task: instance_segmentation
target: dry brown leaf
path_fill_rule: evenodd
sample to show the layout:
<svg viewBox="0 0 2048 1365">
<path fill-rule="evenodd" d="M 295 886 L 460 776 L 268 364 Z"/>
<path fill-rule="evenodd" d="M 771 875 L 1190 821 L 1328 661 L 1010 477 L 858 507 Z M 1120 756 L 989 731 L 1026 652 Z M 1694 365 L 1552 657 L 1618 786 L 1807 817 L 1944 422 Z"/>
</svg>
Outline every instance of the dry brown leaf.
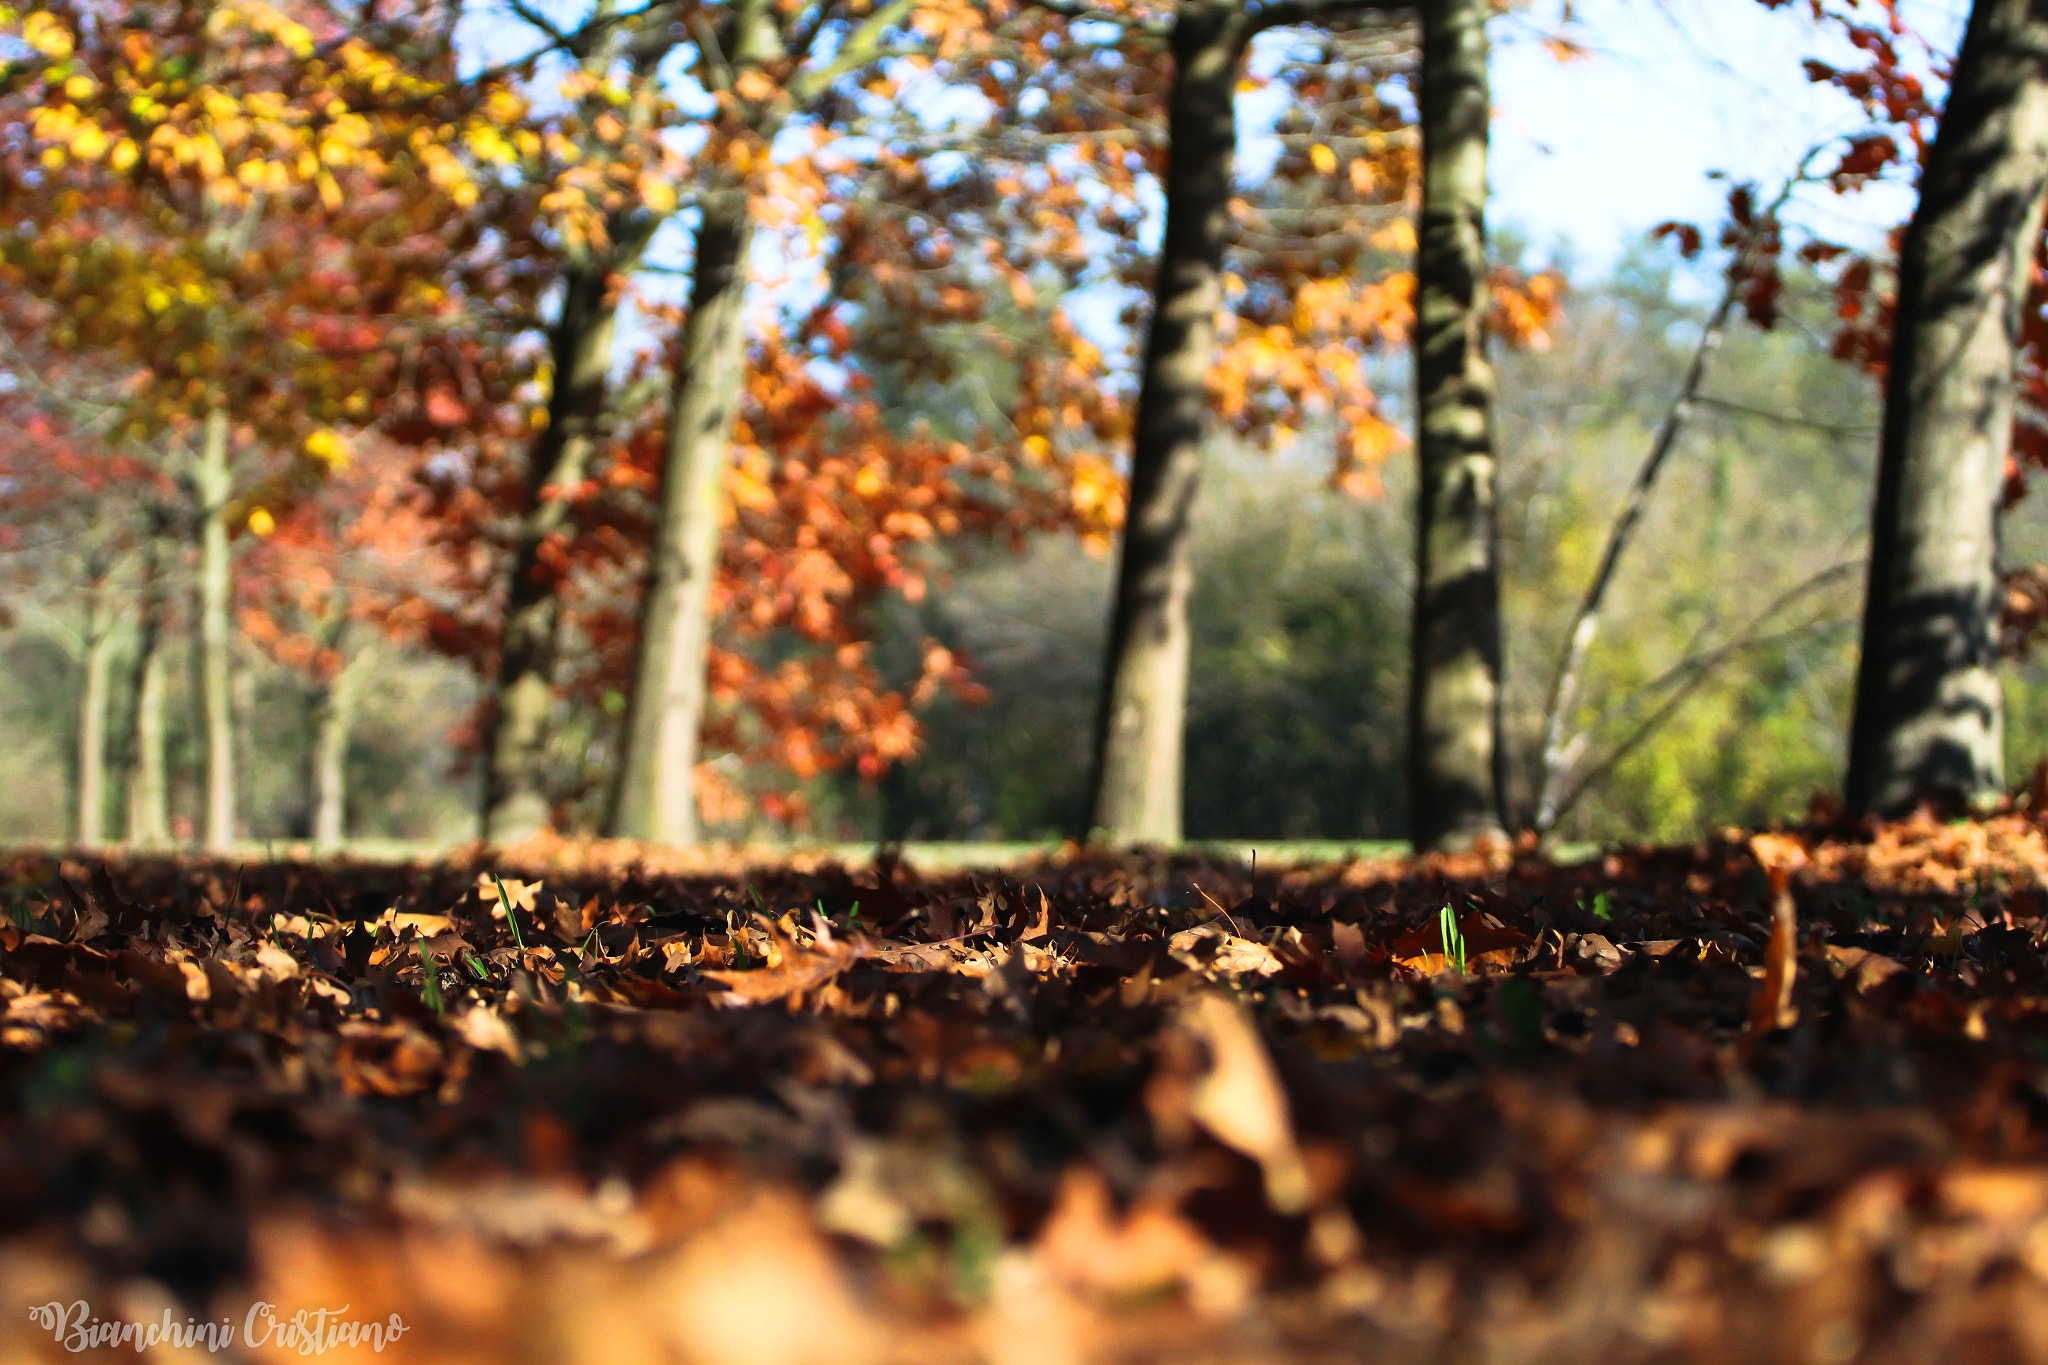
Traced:
<svg viewBox="0 0 2048 1365">
<path fill-rule="evenodd" d="M 1287 1098 L 1266 1047 L 1249 1015 L 1237 1001 L 1214 991 L 1203 991 L 1183 1008 L 1176 1023 L 1206 1045 L 1210 1060 L 1209 1070 L 1194 1083 L 1188 1102 L 1189 1116 L 1220 1142 L 1257 1162 L 1263 1172 L 1268 1200 L 1277 1212 L 1296 1213 L 1306 1209 L 1309 1193 L 1308 1173 L 1296 1141 Z"/>
<path fill-rule="evenodd" d="M 1096 1170 L 1078 1165 L 1064 1173 L 1051 1212 L 1040 1232 L 1035 1253 L 1048 1272 L 1071 1286 L 1091 1292 L 1122 1295 L 1145 1293 L 1174 1285 L 1216 1250 L 1205 1237 L 1172 1207 L 1156 1198 L 1140 1198 L 1121 1216 L 1115 1210 L 1108 1187 Z"/>
<path fill-rule="evenodd" d="M 707 970 L 701 975 L 728 988 L 713 998 L 719 1005 L 735 1007 L 791 1000 L 824 985 L 863 955 L 858 945 L 831 940 L 820 940 L 812 947 L 802 947 L 777 935 L 780 959 L 774 966 L 743 970 Z"/>
<path fill-rule="evenodd" d="M 500 1052 L 515 1061 L 520 1061 L 522 1056 L 517 1036 L 500 1013 L 486 1005 L 477 1005 L 461 1016 L 457 1024 L 457 1031 L 466 1043 L 480 1050 Z"/>
<path fill-rule="evenodd" d="M 1766 871 L 1772 891 L 1772 932 L 1766 952 L 1765 975 L 1751 1001 L 1750 1032 L 1762 1033 L 1792 1026 L 1797 1016 L 1791 1000 L 1797 972 L 1797 938 L 1796 909 L 1790 889 L 1791 872 L 1806 861 L 1804 850 L 1795 842 L 1782 836 L 1760 835 L 1751 840 L 1751 847 Z"/>
</svg>

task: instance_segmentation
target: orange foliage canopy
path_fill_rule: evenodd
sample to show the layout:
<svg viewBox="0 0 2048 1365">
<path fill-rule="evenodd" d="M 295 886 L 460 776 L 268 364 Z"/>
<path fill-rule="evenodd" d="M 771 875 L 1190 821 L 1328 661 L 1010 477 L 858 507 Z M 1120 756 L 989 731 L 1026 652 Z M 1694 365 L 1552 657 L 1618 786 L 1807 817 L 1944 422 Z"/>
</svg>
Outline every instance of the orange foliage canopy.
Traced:
<svg viewBox="0 0 2048 1365">
<path fill-rule="evenodd" d="M 678 31 L 636 29 L 616 70 L 573 69 L 555 99 L 530 102 L 495 80 L 464 87 L 430 6 L 405 24 L 344 33 L 324 11 L 256 0 L 158 5 L 124 26 L 98 24 L 87 0 L 67 0 L 4 23 L 36 56 L 0 96 L 28 135 L 0 152 L 0 285 L 54 348 L 130 373 L 125 440 L 177 439 L 216 407 L 232 415 L 237 450 L 263 456 L 234 508 L 245 542 L 242 625 L 276 657 L 321 678 L 338 668 L 335 623 L 360 619 L 484 666 L 491 655 L 524 447 L 546 389 L 534 341 L 544 296 L 567 262 L 599 260 L 619 223 L 677 212 L 694 184 L 738 185 L 784 265 L 751 347 L 716 601 L 713 745 L 803 780 L 845 766 L 871 778 L 917 749 L 916 707 L 946 688 L 971 695 L 970 662 L 928 640 L 910 671 L 876 661 L 877 615 L 886 598 L 916 600 L 967 548 L 1060 528 L 1101 549 L 1124 515 L 1117 459 L 1128 436 L 1129 356 L 1103 356 L 1052 298 L 1122 298 L 1135 337 L 1152 271 L 1142 232 L 1162 161 L 1168 53 L 1136 26 L 1081 24 L 1026 0 L 932 0 L 877 29 L 881 7 L 850 7 L 843 42 L 905 39 L 907 56 L 852 79 L 811 79 L 817 51 L 721 74 L 696 53 L 709 112 L 689 112 L 652 75 Z M 1415 143 L 1389 87 L 1407 76 L 1402 44 L 1327 42 L 1303 33 L 1247 79 L 1287 91 L 1278 163 L 1242 200 L 1213 389 L 1220 419 L 1244 438 L 1280 443 L 1311 427 L 1336 437 L 1335 479 L 1360 492 L 1401 439 L 1380 413 L 1368 362 L 1410 326 Z M 629 377 L 602 456 L 580 485 L 552 490 L 572 512 L 541 554 L 569 606 L 568 698 L 601 710 L 627 679 L 660 433 L 646 393 L 651 362 Z M 1556 280 L 1501 275 L 1495 325 L 1510 340 L 1539 344 L 1556 307 Z M 933 119 L 934 93 L 981 102 L 985 118 Z M 1170 19 L 1170 5 L 1116 5 L 1132 21 Z M 1002 401 L 988 399 L 979 365 L 1003 374 Z M 674 130 L 699 131 L 685 167 Z"/>
</svg>

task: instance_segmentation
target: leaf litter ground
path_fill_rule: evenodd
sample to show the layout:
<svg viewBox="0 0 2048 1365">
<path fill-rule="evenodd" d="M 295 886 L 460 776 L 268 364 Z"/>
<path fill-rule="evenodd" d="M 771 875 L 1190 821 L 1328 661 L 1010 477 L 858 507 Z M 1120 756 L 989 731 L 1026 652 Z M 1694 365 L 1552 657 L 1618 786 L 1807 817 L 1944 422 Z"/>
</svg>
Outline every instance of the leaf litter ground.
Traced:
<svg viewBox="0 0 2048 1365">
<path fill-rule="evenodd" d="M 2048 842 L 2041 824 L 2010 815 L 1976 824 L 1906 823 L 1857 837 L 1809 833 L 1632 852 L 1564 868 L 1531 857 L 1269 868 L 1162 856 L 1077 854 L 997 871 L 924 876 L 904 865 L 658 866 L 598 847 L 416 866 L 11 857 L 0 874 L 0 1360 L 134 1358 L 132 1343 L 72 1355 L 31 1308 L 82 1301 L 102 1321 L 233 1320 L 255 1302 L 407 1325 L 382 1351 L 336 1344 L 335 1358 L 771 1365 L 1160 1361 L 2048 1361 Z M 274 1335 L 239 1358 L 298 1355 Z M 1770 949 L 1781 904 L 1798 928 Z"/>
</svg>

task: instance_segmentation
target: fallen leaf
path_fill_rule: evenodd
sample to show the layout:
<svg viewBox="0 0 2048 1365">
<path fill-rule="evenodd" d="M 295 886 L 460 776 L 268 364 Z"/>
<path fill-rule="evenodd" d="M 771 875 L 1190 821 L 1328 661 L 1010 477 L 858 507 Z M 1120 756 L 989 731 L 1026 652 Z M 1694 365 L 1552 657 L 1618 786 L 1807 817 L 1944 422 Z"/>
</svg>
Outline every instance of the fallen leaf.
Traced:
<svg viewBox="0 0 2048 1365">
<path fill-rule="evenodd" d="M 1285 1091 L 1257 1029 L 1241 1005 L 1214 991 L 1203 991 L 1183 1008 L 1176 1023 L 1206 1046 L 1210 1067 L 1194 1084 L 1188 1103 L 1189 1116 L 1220 1142 L 1257 1162 L 1263 1172 L 1268 1200 L 1277 1212 L 1298 1213 L 1306 1209 L 1309 1193 L 1308 1173 L 1296 1141 Z"/>
</svg>

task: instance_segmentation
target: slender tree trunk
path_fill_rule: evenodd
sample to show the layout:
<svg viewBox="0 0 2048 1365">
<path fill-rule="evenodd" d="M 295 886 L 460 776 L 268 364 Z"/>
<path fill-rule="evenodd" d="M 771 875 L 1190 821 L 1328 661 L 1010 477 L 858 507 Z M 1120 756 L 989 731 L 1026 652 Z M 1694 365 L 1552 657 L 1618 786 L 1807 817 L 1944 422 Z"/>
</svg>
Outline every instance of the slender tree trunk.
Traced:
<svg viewBox="0 0 2048 1365">
<path fill-rule="evenodd" d="M 1500 675 L 1501 671 L 1496 480 L 1490 413 L 1494 379 L 1486 354 L 1487 266 L 1484 225 L 1489 113 L 1485 0 L 1439 0 L 1423 6 L 1420 106 L 1423 149 L 1423 201 L 1418 233 L 1416 315 L 1419 483 L 1415 609 L 1411 648 L 1410 739 L 1410 835 L 1419 849 L 1460 847 L 1501 831 Z"/>
<path fill-rule="evenodd" d="M 316 851 L 330 853 L 341 850 L 346 839 L 346 764 L 358 687 L 360 660 L 351 660 L 322 690 L 316 703 L 313 751 L 314 806 L 313 839 Z"/>
<path fill-rule="evenodd" d="M 123 749 L 127 780 L 126 805 L 126 841 L 139 846 L 160 846 L 169 843 L 168 785 L 165 755 L 163 629 L 165 605 L 161 558 L 161 528 L 153 526 L 144 547 L 136 656 L 128 684 L 133 702 Z"/>
<path fill-rule="evenodd" d="M 1947 104 L 1923 172 L 1919 203 L 1903 240 L 1846 793 L 1852 811 L 1901 814 L 1922 798 L 1983 800 L 2003 789 L 2001 690 L 1997 670 L 1997 516 L 2015 409 L 2014 373 L 2023 302 L 2041 229 L 2044 184 L 2048 184 L 2048 12 L 2028 0 L 1976 0 L 1956 63 Z"/>
<path fill-rule="evenodd" d="M 140 664 L 135 700 L 134 759 L 129 774 L 126 841 L 139 846 L 158 847 L 170 843 L 169 794 L 164 707 L 165 673 L 161 641 L 152 641 Z"/>
<path fill-rule="evenodd" d="M 693 844 L 698 836 L 694 776 L 707 697 L 706 661 L 710 622 L 710 589 L 716 571 L 723 475 L 728 465 L 730 438 L 744 383 L 746 259 L 752 228 L 743 190 L 707 198 L 698 232 L 690 314 L 680 339 L 665 454 L 660 513 L 641 615 L 636 675 L 625 726 L 623 759 L 610 822 L 613 836 L 681 845 Z"/>
<path fill-rule="evenodd" d="M 76 789 L 77 806 L 75 823 L 76 843 L 85 848 L 97 847 L 103 840 L 107 785 L 107 730 L 112 662 L 117 637 L 106 617 L 98 584 L 89 613 L 78 707 L 78 779 Z"/>
<path fill-rule="evenodd" d="M 1241 4 L 1188 0 L 1179 10 L 1172 37 L 1176 69 L 1170 107 L 1165 224 L 1136 417 L 1128 506 L 1096 726 L 1087 833 L 1117 843 L 1176 843 L 1182 836 L 1183 734 L 1190 646 L 1187 604 L 1193 581 L 1191 537 L 1202 441 L 1209 409 L 1206 380 L 1213 359 L 1235 142 L 1234 93 L 1252 23 Z"/>
<path fill-rule="evenodd" d="M 204 817 L 203 841 L 206 851 L 218 853 L 230 850 L 235 836 L 235 791 L 231 639 L 232 570 L 227 516 L 231 490 L 228 417 L 223 409 L 214 409 L 206 418 L 196 482 L 201 503 L 199 592 L 201 705 L 205 746 Z"/>
<path fill-rule="evenodd" d="M 559 629 L 559 577 L 545 553 L 549 540 L 564 529 L 568 504 L 553 493 L 579 483 L 587 473 L 602 413 L 618 301 L 610 291 L 610 265 L 603 263 L 569 270 L 559 317 L 549 336 L 554 379 L 546 428 L 537 436 L 528 458 L 526 504 L 516 534 L 502 633 L 490 742 L 486 757 L 484 834 L 491 839 L 518 837 L 545 824 L 548 812 L 543 780 L 548 724 L 553 704 L 553 669 Z"/>
</svg>

